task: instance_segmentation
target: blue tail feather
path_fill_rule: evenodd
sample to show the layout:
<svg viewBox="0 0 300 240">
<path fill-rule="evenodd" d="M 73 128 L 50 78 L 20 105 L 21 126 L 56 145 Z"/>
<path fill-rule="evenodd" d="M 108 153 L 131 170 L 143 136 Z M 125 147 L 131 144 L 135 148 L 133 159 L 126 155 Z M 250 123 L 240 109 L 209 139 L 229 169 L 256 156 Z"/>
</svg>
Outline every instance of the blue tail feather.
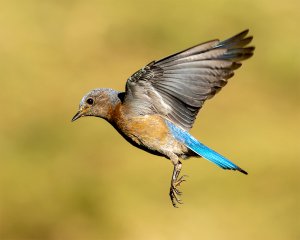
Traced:
<svg viewBox="0 0 300 240">
<path fill-rule="evenodd" d="M 227 159 L 223 156 L 211 149 L 201 143 L 187 132 L 176 126 L 172 123 L 168 121 L 166 121 L 167 124 L 173 135 L 178 141 L 182 142 L 191 150 L 200 156 L 212 162 L 220 167 L 224 169 L 237 170 L 245 174 L 249 174 L 248 173 Z"/>
</svg>

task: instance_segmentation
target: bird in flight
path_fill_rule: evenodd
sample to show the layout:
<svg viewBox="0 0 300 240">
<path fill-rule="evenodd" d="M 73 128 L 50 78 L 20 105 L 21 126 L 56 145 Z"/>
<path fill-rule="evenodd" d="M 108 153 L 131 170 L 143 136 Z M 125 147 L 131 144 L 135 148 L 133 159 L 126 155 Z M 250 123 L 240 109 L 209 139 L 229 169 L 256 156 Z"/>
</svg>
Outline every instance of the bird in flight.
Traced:
<svg viewBox="0 0 300 240">
<path fill-rule="evenodd" d="M 247 36 L 249 30 L 246 30 L 224 41 L 212 40 L 195 46 L 169 56 L 157 61 L 153 61 L 135 73 L 127 79 L 125 93 L 107 88 L 100 88 L 92 90 L 83 97 L 79 106 L 79 110 L 72 119 L 73 122 L 81 117 L 91 116 L 103 118 L 108 122 L 131 144 L 150 153 L 169 159 L 173 166 L 169 195 L 174 207 L 182 203 L 180 197 L 182 193 L 178 188 L 185 179 L 186 175 L 180 176 L 182 165 L 181 159 L 186 159 L 192 157 L 202 157 L 210 161 L 223 169 L 236 170 L 247 175 L 247 172 L 223 156 L 201 143 L 189 133 L 199 111 L 206 100 L 211 98 L 225 86 L 229 78 L 233 77 L 234 71 L 240 67 L 242 61 L 251 57 L 255 48 L 247 45 L 252 41 L 252 36 Z"/>
</svg>

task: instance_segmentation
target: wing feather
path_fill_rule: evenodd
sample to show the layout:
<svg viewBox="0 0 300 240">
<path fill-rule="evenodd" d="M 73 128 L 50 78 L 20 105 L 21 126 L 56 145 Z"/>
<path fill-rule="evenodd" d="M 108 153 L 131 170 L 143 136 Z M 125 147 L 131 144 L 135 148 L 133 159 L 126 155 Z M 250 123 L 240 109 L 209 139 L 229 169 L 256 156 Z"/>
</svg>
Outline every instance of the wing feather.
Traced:
<svg viewBox="0 0 300 240">
<path fill-rule="evenodd" d="M 136 114 L 159 114 L 184 129 L 189 130 L 192 126 L 199 111 L 206 100 L 212 97 L 226 85 L 229 78 L 234 75 L 234 70 L 238 69 L 241 65 L 241 61 L 247 59 L 253 55 L 254 47 L 246 47 L 252 41 L 252 37 L 247 37 L 248 30 L 246 30 L 224 41 L 214 40 L 203 43 L 164 58 L 158 61 L 154 61 L 132 75 L 127 81 L 126 85 L 125 102 L 131 105 Z"/>
</svg>

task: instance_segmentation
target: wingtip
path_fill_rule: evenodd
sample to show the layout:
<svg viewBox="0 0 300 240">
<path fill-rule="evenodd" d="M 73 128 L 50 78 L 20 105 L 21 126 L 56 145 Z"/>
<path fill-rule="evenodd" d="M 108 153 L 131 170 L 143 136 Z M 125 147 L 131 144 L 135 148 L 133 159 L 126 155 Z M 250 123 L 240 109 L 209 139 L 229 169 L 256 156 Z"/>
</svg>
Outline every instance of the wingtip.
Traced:
<svg viewBox="0 0 300 240">
<path fill-rule="evenodd" d="M 249 28 L 248 28 L 244 30 L 240 33 L 243 33 L 248 34 L 249 32 Z"/>
<path fill-rule="evenodd" d="M 236 36 L 240 36 L 242 38 L 246 37 L 248 35 L 249 31 L 249 29 L 246 29 L 240 32 L 241 33 L 236 34 Z"/>
</svg>

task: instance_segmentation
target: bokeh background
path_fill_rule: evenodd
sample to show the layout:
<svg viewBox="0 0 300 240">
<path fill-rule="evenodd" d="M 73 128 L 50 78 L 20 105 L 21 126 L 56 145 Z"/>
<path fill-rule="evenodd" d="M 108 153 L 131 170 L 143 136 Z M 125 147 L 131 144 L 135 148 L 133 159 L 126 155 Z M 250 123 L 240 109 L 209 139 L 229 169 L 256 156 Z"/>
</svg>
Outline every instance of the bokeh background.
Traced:
<svg viewBox="0 0 300 240">
<path fill-rule="evenodd" d="M 300 4 L 298 0 L 279 1 L 263 0 L 248 1 L 230 0 L 202 1 L 195 0 L 179 1 L 170 0 L 166 1 L 52 0 L 1 1 L 0 14 L 0 85 L 1 114 L 0 121 L 0 240 L 35 240 L 158 239 L 202 239 L 259 240 L 300 239 L 300 147 L 299 143 L 300 129 L 300 87 L 299 80 L 300 55 L 299 40 Z M 85 118 L 73 123 L 69 122 L 77 110 L 81 97 L 92 88 L 109 87 L 122 90 L 126 80 L 131 74 L 147 63 L 201 42 L 216 38 L 227 38 L 249 27 L 257 50 L 254 57 L 247 61 L 230 82 L 214 99 L 206 102 L 192 131 L 193 135 L 209 146 L 228 157 L 249 172 L 248 177 L 236 172 L 223 171 L 205 160 L 194 159 L 184 162 L 183 171 L 190 178 L 182 187 L 184 204 L 178 209 L 172 208 L 168 195 L 169 184 L 172 167 L 168 161 L 136 149 L 122 139 L 114 129 L 101 119 Z"/>
</svg>

